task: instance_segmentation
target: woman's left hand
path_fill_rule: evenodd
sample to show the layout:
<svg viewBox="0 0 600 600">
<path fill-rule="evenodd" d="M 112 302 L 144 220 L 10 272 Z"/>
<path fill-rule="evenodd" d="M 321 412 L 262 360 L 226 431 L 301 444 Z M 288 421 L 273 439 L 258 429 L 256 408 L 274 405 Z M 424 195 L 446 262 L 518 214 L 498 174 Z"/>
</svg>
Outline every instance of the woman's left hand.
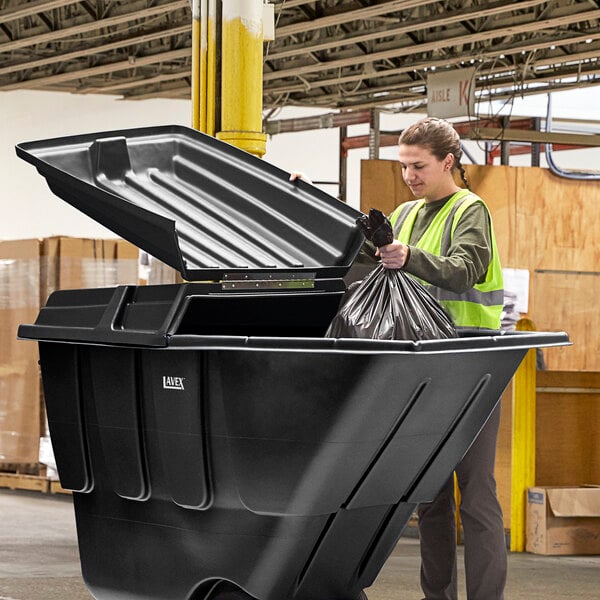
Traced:
<svg viewBox="0 0 600 600">
<path fill-rule="evenodd" d="M 311 180 L 307 175 L 302 172 L 298 171 L 294 171 L 290 173 L 289 181 L 301 180 L 304 181 L 310 184 L 312 184 Z"/>
<path fill-rule="evenodd" d="M 380 257 L 383 267 L 389 269 L 400 269 L 405 265 L 408 259 L 410 251 L 408 246 L 396 240 L 390 244 L 378 248 L 375 255 Z"/>
</svg>

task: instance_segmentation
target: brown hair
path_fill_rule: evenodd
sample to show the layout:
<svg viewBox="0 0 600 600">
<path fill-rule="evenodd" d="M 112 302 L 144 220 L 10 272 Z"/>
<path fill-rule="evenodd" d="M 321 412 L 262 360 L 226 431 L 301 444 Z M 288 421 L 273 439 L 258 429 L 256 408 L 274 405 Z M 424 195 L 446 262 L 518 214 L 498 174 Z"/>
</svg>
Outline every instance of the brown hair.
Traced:
<svg viewBox="0 0 600 600">
<path fill-rule="evenodd" d="M 416 122 L 402 132 L 399 139 L 399 144 L 411 145 L 418 145 L 427 147 L 436 158 L 441 161 L 445 159 L 448 154 L 452 154 L 454 157 L 453 171 L 458 170 L 462 180 L 467 188 L 469 187 L 465 172 L 461 162 L 462 152 L 460 136 L 448 121 L 431 117 L 427 117 Z"/>
</svg>

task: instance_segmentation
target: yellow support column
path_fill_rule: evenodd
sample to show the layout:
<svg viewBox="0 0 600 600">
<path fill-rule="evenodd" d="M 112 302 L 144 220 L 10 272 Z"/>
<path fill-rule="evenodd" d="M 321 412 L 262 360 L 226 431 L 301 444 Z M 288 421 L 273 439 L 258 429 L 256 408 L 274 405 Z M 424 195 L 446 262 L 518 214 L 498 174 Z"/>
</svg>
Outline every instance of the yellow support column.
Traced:
<svg viewBox="0 0 600 600">
<path fill-rule="evenodd" d="M 216 23 L 217 18 L 216 11 L 216 0 L 208 0 L 208 15 L 206 27 L 207 46 L 206 57 L 206 101 L 205 105 L 206 111 L 206 127 L 204 131 L 211 136 L 215 136 L 215 117 L 217 90 L 216 89 L 216 66 L 217 46 Z"/>
<path fill-rule="evenodd" d="M 192 80 L 191 90 L 192 112 L 192 127 L 202 132 L 206 132 L 206 80 L 207 58 L 207 0 L 193 0 L 192 7 Z"/>
<path fill-rule="evenodd" d="M 218 138 L 258 156 L 262 157 L 266 150 L 266 136 L 262 131 L 262 100 L 263 52 L 263 0 L 222 0 L 221 77 L 221 131 L 216 134 Z"/>
<path fill-rule="evenodd" d="M 461 495 L 458 483 L 456 472 L 454 474 L 454 485 L 455 507 L 456 536 L 457 545 L 458 544 L 462 543 L 462 539 L 461 526 L 462 526 L 460 512 Z"/>
<path fill-rule="evenodd" d="M 511 499 L 510 550 L 514 552 L 523 552 L 525 548 L 527 488 L 535 485 L 536 416 L 536 349 L 531 349 L 527 353 L 523 361 L 516 372 L 513 381 L 512 414 L 512 447 L 511 470 Z M 528 319 L 520 319 L 515 327 L 519 331 L 534 331 L 535 327 L 532 321 Z"/>
</svg>

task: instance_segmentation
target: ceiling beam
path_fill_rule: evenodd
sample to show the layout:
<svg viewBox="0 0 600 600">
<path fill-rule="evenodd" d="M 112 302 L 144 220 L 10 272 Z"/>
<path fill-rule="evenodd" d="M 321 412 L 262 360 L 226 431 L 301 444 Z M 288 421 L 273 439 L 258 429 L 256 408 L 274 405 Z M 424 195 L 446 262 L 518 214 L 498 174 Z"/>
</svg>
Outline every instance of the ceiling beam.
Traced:
<svg viewBox="0 0 600 600">
<path fill-rule="evenodd" d="M 0 23 L 0 31 L 2 31 L 9 40 L 13 40 L 13 33 L 10 29 L 9 27 L 2 23 Z"/>
<path fill-rule="evenodd" d="M 556 83 L 549 83 L 545 88 L 530 88 L 520 89 L 518 93 L 519 97 L 550 93 L 560 91 L 578 90 L 584 87 L 589 87 L 600 86 L 600 78 L 595 81 L 587 82 L 584 86 L 578 81 L 567 83 L 560 81 Z M 514 92 L 506 91 L 494 93 L 492 100 L 503 100 L 514 96 Z"/>
<path fill-rule="evenodd" d="M 359 101 L 353 104 L 346 104 L 341 109 L 353 111 L 367 109 L 376 106 L 384 106 L 396 103 L 407 103 L 406 110 L 418 109 L 426 105 L 424 92 L 418 93 L 405 87 L 406 91 L 400 94 L 383 96 L 379 98 Z M 186 97 L 190 92 L 190 83 L 163 90 L 155 90 L 151 92 L 139 93 L 124 96 L 123 99 L 130 100 L 137 100 L 161 97 Z M 539 94 L 545 94 L 549 91 L 558 91 L 574 89 L 591 86 L 600 85 L 600 79 L 596 82 L 588 82 L 584 84 L 575 82 L 570 83 L 554 82 L 543 88 L 530 88 L 526 87 L 518 91 L 520 96 L 527 96 Z M 311 97 L 299 101 L 290 100 L 289 105 L 308 106 L 321 106 L 335 109 L 338 96 L 328 95 L 319 98 L 328 100 L 317 104 Z M 514 91 L 500 91 L 507 87 L 503 85 L 496 90 L 489 90 L 493 93 L 487 100 L 499 100 L 514 95 Z M 106 88 L 99 86 L 94 93 L 111 93 L 111 85 Z M 273 106 L 265 95 L 265 108 Z M 183 72 L 178 78 L 187 79 Z M 83 90 L 84 94 L 88 90 Z M 524 83 L 533 83 L 529 81 Z"/>
<path fill-rule="evenodd" d="M 99 86 L 76 89 L 77 94 L 86 94 L 105 93 L 136 88 L 166 81 L 170 81 L 188 78 L 191 78 L 191 69 L 174 73 L 165 73 L 151 77 L 143 77 L 132 79 L 129 78 L 125 81 Z"/>
<path fill-rule="evenodd" d="M 131 100 L 136 101 L 141 100 L 161 98 L 182 99 L 190 100 L 191 86 L 189 85 L 184 87 L 179 86 L 172 88 L 168 88 L 142 94 L 138 94 L 130 96 L 125 96 L 120 99 L 124 100 Z"/>
<path fill-rule="evenodd" d="M 585 20 L 600 19 L 600 10 L 592 10 L 581 13 L 550 19 L 540 22 L 533 22 L 515 26 L 504 26 L 500 28 L 486 31 L 471 35 L 462 35 L 446 39 L 440 39 L 430 42 L 376 52 L 366 56 L 349 57 L 311 65 L 307 65 L 265 73 L 263 79 L 266 81 L 342 68 L 359 64 L 371 63 L 382 60 L 437 50 L 442 48 L 446 49 L 453 46 L 462 46 L 466 44 L 484 41 L 499 37 L 504 37 L 521 33 L 539 32 L 544 29 L 562 26 Z"/>
<path fill-rule="evenodd" d="M 19 19 L 65 6 L 78 3 L 78 0 L 43 0 L 36 2 L 30 2 L 23 5 L 16 8 L 3 11 L 0 15 L 0 23 L 3 23 Z"/>
<path fill-rule="evenodd" d="M 401 67 L 377 71 L 370 74 L 360 73 L 320 80 L 312 80 L 280 86 L 264 87 L 265 92 L 275 94 L 301 92 L 308 87 L 325 87 L 337 84 L 353 83 L 369 77 L 378 79 L 415 71 L 421 71 L 428 67 L 462 66 L 464 62 L 468 65 L 471 58 L 475 61 L 475 56 L 466 55 L 451 59 L 425 60 Z M 535 41 L 510 47 L 499 47 L 495 50 L 486 52 L 486 59 L 492 59 L 507 55 L 526 53 L 538 49 L 550 48 L 555 45 L 584 43 L 587 39 L 595 40 L 600 39 L 600 32 L 593 35 L 586 34 L 559 40 L 554 39 L 549 41 L 536 43 Z M 572 60 L 572 56 L 565 55 L 561 57 L 549 57 L 548 59 L 538 60 L 533 63 L 534 67 L 539 64 L 558 64 L 567 60 Z M 521 67 L 517 64 L 508 68 L 518 69 Z M 483 75 L 495 72 L 488 70 Z M 423 84 L 427 83 L 423 78 Z"/>
<path fill-rule="evenodd" d="M 275 7 L 280 6 L 280 10 L 284 8 L 288 9 L 291 8 L 314 3 L 315 0 L 274 0 Z"/>
<path fill-rule="evenodd" d="M 142 57 L 135 57 L 133 62 L 129 60 L 61 73 L 54 75 L 32 79 L 5 85 L 0 84 L 0 90 L 5 91 L 20 89 L 35 89 L 45 86 L 53 85 L 77 79 L 84 79 L 113 72 L 136 68 L 158 63 L 187 58 L 191 57 L 191 47 L 182 49 L 157 53 L 153 55 Z"/>
<path fill-rule="evenodd" d="M 417 19 L 404 24 L 400 27 L 394 27 L 351 37 L 337 38 L 321 43 L 286 46 L 280 50 L 269 54 L 267 59 L 271 61 L 304 54 L 308 51 L 319 51 L 379 39 L 385 37 L 401 35 L 462 22 L 466 19 L 484 18 L 508 12 L 514 12 L 515 4 L 507 4 L 505 0 L 501 0 L 478 10 L 470 8 L 453 11 L 442 16 L 428 20 L 421 20 Z M 519 4 L 519 9 L 525 9 L 547 2 L 547 0 L 529 0 Z M 279 28 L 276 35 L 279 36 Z"/>
<path fill-rule="evenodd" d="M 279 38 L 315 30 L 340 24 L 358 20 L 363 20 L 382 15 L 387 13 L 419 7 L 428 4 L 436 3 L 440 0 L 394 0 L 353 10 L 345 10 L 335 14 L 308 21 L 305 20 L 295 23 L 278 27 L 276 33 Z"/>
<path fill-rule="evenodd" d="M 511 82 L 507 79 L 488 82 L 476 88 L 476 92 L 484 92 L 476 98 L 476 102 L 486 101 L 515 96 L 540 94 L 561 89 L 568 89 L 596 85 L 600 85 L 600 79 L 596 82 L 592 81 L 586 82 L 581 78 L 598 76 L 600 72 L 600 65 L 589 65 L 587 70 L 574 69 L 568 72 L 554 73 L 544 77 L 529 76 L 521 81 L 517 90 L 506 91 Z M 420 83 L 407 84 L 381 88 L 371 88 L 360 94 L 348 93 L 345 98 L 344 106 L 354 110 L 371 105 L 391 104 L 405 101 L 426 103 L 426 81 Z M 332 107 L 337 105 L 340 97 L 339 93 L 307 96 L 298 105 L 323 105 Z M 575 83 L 561 81 L 576 77 L 580 74 L 580 79 Z M 355 104 L 348 98 L 354 95 L 358 96 Z M 293 99 L 289 103 L 295 103 Z"/>
<path fill-rule="evenodd" d="M 0 44 L 0 53 L 3 53 L 33 45 L 41 44 L 56 41 L 62 38 L 69 37 L 100 29 L 114 26 L 134 20 L 142 21 L 147 18 L 171 12 L 181 8 L 189 7 L 189 0 L 175 0 L 172 2 L 150 7 L 141 10 L 137 10 L 133 12 L 97 20 L 61 29 L 43 34 L 23 38 Z"/>
<path fill-rule="evenodd" d="M 577 80 L 573 83 L 582 87 L 586 85 L 596 85 L 600 84 L 600 79 L 596 83 L 592 80 L 586 82 L 581 78 L 590 77 L 597 77 L 600 73 L 600 64 L 593 65 L 589 64 L 587 68 L 574 66 L 571 70 L 564 70 L 560 72 L 556 70 L 543 77 L 539 76 L 532 76 L 523 80 L 516 89 L 511 91 L 513 96 L 521 95 L 523 86 L 539 84 L 551 84 L 558 81 L 573 79 Z M 510 86 L 511 82 L 507 79 L 501 81 L 497 80 L 492 83 L 486 82 L 485 86 L 481 86 L 481 90 L 484 92 L 489 89 L 505 89 Z M 570 84 L 572 82 L 565 82 Z"/>
<path fill-rule="evenodd" d="M 24 71 L 59 62 L 65 62 L 79 58 L 95 54 L 105 53 L 119 48 L 138 45 L 146 43 L 150 41 L 187 33 L 191 31 L 191 23 L 189 24 L 169 29 L 163 29 L 155 32 L 129 38 L 110 43 L 65 53 L 55 53 L 45 58 L 27 62 L 18 63 L 0 68 L 0 76 L 13 72 Z"/>
<path fill-rule="evenodd" d="M 551 133 L 505 128 L 487 128 L 473 127 L 469 135 L 469 139 L 476 140 L 484 140 L 502 142 L 544 143 L 549 144 L 564 144 L 581 146 L 596 147 L 600 147 L 600 135 L 596 134 Z"/>
<path fill-rule="evenodd" d="M 567 54 L 560 57 L 548 57 L 550 58 L 536 60 L 532 65 L 534 69 L 541 66 L 552 66 L 577 61 L 579 62 L 594 59 L 600 59 L 600 51 L 596 49 L 588 52 L 579 52 L 571 54 Z"/>
</svg>

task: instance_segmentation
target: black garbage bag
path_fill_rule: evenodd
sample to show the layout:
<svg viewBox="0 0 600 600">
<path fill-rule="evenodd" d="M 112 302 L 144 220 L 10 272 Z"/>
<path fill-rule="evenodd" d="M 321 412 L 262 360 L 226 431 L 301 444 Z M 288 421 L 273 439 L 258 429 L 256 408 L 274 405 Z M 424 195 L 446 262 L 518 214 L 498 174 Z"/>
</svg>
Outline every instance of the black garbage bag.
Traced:
<svg viewBox="0 0 600 600">
<path fill-rule="evenodd" d="M 457 337 L 456 329 L 451 319 L 442 307 L 428 291 L 416 280 L 400 270 L 386 269 L 380 264 L 362 280 L 351 285 L 344 296 L 337 313 L 324 336 L 353 338 L 419 340 L 449 338 Z M 357 223 L 367 238 L 377 246 L 387 245 L 393 241 L 393 232 L 390 222 L 381 211 L 371 209 L 368 217 L 365 215 L 357 219 Z"/>
</svg>

